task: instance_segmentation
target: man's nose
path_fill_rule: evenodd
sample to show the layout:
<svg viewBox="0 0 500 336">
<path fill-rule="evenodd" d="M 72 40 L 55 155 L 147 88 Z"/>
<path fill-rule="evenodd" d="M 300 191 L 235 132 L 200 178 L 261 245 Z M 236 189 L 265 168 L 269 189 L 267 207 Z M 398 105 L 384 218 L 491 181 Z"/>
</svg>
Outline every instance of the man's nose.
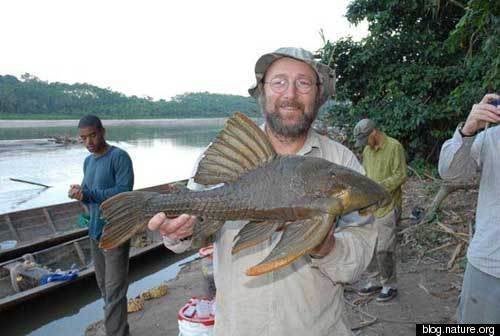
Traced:
<svg viewBox="0 0 500 336">
<path fill-rule="evenodd" d="M 287 97 L 295 97 L 297 94 L 297 90 L 296 86 L 295 81 L 290 81 L 290 82 L 287 88 L 284 93 L 284 96 Z"/>
</svg>

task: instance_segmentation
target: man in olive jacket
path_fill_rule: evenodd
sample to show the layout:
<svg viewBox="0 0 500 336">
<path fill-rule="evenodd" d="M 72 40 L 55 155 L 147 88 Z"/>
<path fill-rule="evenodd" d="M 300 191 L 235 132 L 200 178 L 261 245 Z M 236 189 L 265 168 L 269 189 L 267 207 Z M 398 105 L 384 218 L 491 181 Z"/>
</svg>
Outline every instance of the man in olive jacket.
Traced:
<svg viewBox="0 0 500 336">
<path fill-rule="evenodd" d="M 375 226 L 378 231 L 376 250 L 369 269 L 377 271 L 376 276 L 368 281 L 357 293 L 361 295 L 368 295 L 379 292 L 377 301 L 384 302 L 393 299 L 397 294 L 395 249 L 396 243 L 396 226 L 400 216 L 402 207 L 402 186 L 407 177 L 407 168 L 404 147 L 395 139 L 388 136 L 377 128 L 375 122 L 370 119 L 363 119 L 354 127 L 354 135 L 356 140 L 355 147 L 364 147 L 363 154 L 363 165 L 367 176 L 380 184 L 388 190 L 391 196 L 391 202 L 386 206 L 375 211 Z"/>
</svg>

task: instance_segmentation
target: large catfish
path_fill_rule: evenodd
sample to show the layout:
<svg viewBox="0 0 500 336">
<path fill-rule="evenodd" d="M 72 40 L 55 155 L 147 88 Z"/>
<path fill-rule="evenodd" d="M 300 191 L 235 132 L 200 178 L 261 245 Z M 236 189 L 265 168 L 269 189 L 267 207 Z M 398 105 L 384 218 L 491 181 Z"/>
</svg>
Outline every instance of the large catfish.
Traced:
<svg viewBox="0 0 500 336">
<path fill-rule="evenodd" d="M 185 190 L 170 194 L 133 191 L 119 194 L 107 200 L 101 205 L 102 213 L 107 221 L 100 244 L 101 248 L 108 249 L 118 246 L 147 225 L 148 220 L 155 214 L 162 211 L 170 218 L 184 213 L 199 216 L 201 220 L 194 227 L 193 239 L 210 236 L 218 231 L 226 220 L 245 220 L 249 221 L 235 238 L 234 253 L 270 238 L 276 229 L 283 228 L 282 239 L 262 262 L 246 271 L 246 275 L 259 275 L 287 265 L 306 253 L 322 242 L 339 216 L 357 210 L 370 211 L 385 203 L 389 195 L 379 184 L 352 170 L 320 158 L 289 155 L 277 155 L 263 131 L 242 113 L 235 113 L 205 152 L 199 164 L 193 181 L 205 185 L 223 184 L 217 188 L 201 191 Z"/>
</svg>

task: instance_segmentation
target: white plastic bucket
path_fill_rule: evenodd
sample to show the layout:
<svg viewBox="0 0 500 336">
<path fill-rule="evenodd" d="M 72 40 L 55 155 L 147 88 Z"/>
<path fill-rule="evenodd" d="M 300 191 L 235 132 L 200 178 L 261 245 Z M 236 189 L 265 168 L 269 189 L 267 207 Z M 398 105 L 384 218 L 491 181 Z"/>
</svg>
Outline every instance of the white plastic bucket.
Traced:
<svg viewBox="0 0 500 336">
<path fill-rule="evenodd" d="M 179 320 L 179 336 L 213 336 L 213 326 L 206 326 L 202 324 L 198 323 L 191 322 L 183 320 Z"/>
<path fill-rule="evenodd" d="M 185 305 L 180 309 L 178 314 L 179 336 L 213 336 L 213 328 L 215 320 L 215 311 L 214 300 L 191 298 L 186 305 Z"/>
</svg>

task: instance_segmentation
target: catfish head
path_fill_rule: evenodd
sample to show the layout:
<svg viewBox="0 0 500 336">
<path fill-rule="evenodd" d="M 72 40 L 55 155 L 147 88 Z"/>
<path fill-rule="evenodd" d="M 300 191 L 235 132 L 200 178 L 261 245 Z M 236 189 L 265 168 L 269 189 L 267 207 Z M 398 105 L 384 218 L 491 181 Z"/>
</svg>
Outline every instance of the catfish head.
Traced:
<svg viewBox="0 0 500 336">
<path fill-rule="evenodd" d="M 332 167 L 331 171 L 333 179 L 336 181 L 335 185 L 339 186 L 342 191 L 342 202 L 344 207 L 344 211 L 347 213 L 357 210 L 362 214 L 371 213 L 380 207 L 382 207 L 388 204 L 390 200 L 390 196 L 387 190 L 375 181 L 365 176 L 344 167 L 336 166 L 338 167 Z"/>
<path fill-rule="evenodd" d="M 386 189 L 376 182 L 369 178 L 351 169 L 321 159 L 315 161 L 307 161 L 308 166 L 309 176 L 305 185 L 308 193 L 339 200 L 342 214 L 358 210 L 363 214 L 373 212 L 378 208 L 387 205 L 390 200 L 390 196 Z"/>
</svg>

